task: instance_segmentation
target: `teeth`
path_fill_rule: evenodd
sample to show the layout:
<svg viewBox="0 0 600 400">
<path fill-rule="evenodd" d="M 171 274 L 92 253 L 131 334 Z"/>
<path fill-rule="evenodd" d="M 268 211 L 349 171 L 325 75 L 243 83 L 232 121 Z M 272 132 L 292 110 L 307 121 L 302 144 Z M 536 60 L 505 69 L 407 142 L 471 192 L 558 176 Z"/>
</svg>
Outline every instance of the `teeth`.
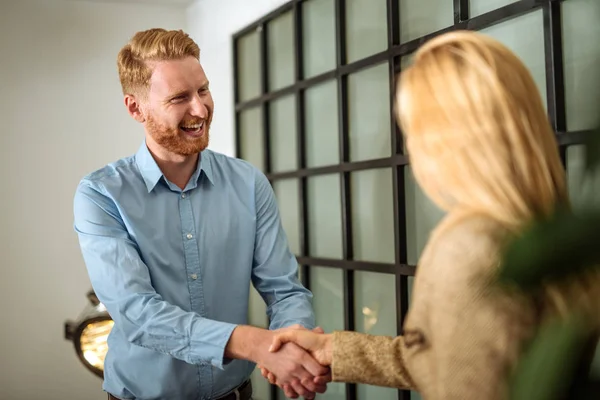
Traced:
<svg viewBox="0 0 600 400">
<path fill-rule="evenodd" d="M 182 126 L 182 128 L 188 129 L 192 129 L 196 130 L 201 128 L 204 124 L 204 121 L 203 121 L 198 124 L 185 126 Z"/>
</svg>

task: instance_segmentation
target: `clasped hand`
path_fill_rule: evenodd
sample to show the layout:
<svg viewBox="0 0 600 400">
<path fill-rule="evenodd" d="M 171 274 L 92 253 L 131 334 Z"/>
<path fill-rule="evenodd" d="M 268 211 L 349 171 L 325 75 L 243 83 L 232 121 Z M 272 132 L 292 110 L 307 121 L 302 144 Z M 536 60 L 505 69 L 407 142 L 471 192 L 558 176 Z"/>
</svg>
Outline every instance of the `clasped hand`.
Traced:
<svg viewBox="0 0 600 400">
<path fill-rule="evenodd" d="M 269 382 L 282 388 L 286 397 L 295 399 L 301 396 L 307 399 L 313 399 L 316 393 L 325 393 L 327 383 L 331 381 L 331 375 L 329 367 L 331 363 L 331 335 L 324 334 L 320 327 L 310 331 L 299 325 L 294 325 L 276 331 L 267 356 L 259 365 L 262 374 Z"/>
</svg>

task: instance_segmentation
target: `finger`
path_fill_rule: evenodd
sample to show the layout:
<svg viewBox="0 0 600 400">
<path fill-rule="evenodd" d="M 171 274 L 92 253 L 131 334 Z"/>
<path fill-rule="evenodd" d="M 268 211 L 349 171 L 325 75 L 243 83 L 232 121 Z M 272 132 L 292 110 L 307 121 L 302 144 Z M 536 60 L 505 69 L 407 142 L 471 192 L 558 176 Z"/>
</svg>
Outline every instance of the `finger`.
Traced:
<svg viewBox="0 0 600 400">
<path fill-rule="evenodd" d="M 289 384 L 284 384 L 282 390 L 283 388 L 284 393 L 287 398 L 295 399 L 298 398 L 298 394 L 293 390 Z"/>
<path fill-rule="evenodd" d="M 305 398 L 313 399 L 314 397 L 314 393 L 313 393 L 308 390 L 302 385 L 298 379 L 294 379 L 293 381 L 292 379 L 291 385 L 292 389 L 300 396 L 304 397 Z"/>
<path fill-rule="evenodd" d="M 307 377 L 302 380 L 301 383 L 304 388 L 310 392 L 315 393 L 323 393 L 322 389 L 320 388 L 324 385 L 318 385 L 314 382 L 312 377 Z M 321 389 L 321 391 L 318 390 Z"/>
<path fill-rule="evenodd" d="M 269 377 L 268 376 L 269 371 L 264 368 L 260 367 L 261 373 L 261 375 L 265 378 Z"/>
<path fill-rule="evenodd" d="M 276 378 L 273 374 L 269 372 L 267 378 L 270 384 L 276 384 Z"/>
<path fill-rule="evenodd" d="M 317 385 L 325 385 L 333 380 L 332 379 L 330 372 L 329 374 L 328 374 L 323 375 L 314 377 L 313 382 Z"/>
<path fill-rule="evenodd" d="M 272 343 L 269 349 L 270 352 L 275 352 L 279 350 L 279 349 L 283 344 L 288 342 L 293 341 L 294 335 L 295 334 L 291 331 L 287 331 L 289 332 L 284 332 L 276 334 L 273 339 Z"/>
<path fill-rule="evenodd" d="M 318 376 L 325 375 L 329 372 L 329 368 L 325 367 L 320 364 L 311 356 L 307 352 L 302 355 L 301 361 L 304 368 L 314 377 Z"/>
<path fill-rule="evenodd" d="M 324 331 L 321 327 L 317 327 L 312 330 L 312 331 L 316 333 L 324 333 Z"/>
</svg>

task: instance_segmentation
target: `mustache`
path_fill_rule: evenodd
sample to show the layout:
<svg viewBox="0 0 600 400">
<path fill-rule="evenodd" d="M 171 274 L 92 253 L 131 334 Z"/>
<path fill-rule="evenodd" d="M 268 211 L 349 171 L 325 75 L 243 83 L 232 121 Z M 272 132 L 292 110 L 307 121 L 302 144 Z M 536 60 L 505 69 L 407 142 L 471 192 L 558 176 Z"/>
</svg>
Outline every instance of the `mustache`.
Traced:
<svg viewBox="0 0 600 400">
<path fill-rule="evenodd" d="M 184 125 L 186 126 L 200 124 L 201 122 L 205 122 L 205 123 L 209 122 L 209 118 L 208 117 L 206 118 L 195 118 L 183 120 L 180 124 L 180 125 Z"/>
</svg>

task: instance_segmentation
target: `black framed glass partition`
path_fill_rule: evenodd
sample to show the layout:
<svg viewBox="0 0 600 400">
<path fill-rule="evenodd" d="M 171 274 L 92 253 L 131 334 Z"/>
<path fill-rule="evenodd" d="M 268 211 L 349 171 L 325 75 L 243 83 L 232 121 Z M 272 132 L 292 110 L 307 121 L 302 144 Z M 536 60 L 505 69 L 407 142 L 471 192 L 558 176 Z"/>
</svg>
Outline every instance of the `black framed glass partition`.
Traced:
<svg viewBox="0 0 600 400">
<path fill-rule="evenodd" d="M 430 231 L 443 215 L 416 186 L 393 113 L 396 77 L 422 42 L 449 30 L 464 29 L 483 31 L 508 45 L 528 66 L 546 103 L 549 117 L 556 132 L 573 189 L 580 183 L 583 138 L 595 120 L 598 77 L 590 73 L 600 63 L 599 29 L 600 2 L 593 0 L 292 0 L 233 35 L 237 155 L 259 167 L 270 179 L 279 203 L 283 224 L 292 250 L 297 256 L 302 282 L 314 292 L 314 305 L 318 322 L 327 331 L 343 329 L 388 335 L 399 335 L 407 309 L 417 261 Z M 352 384 L 331 384 L 327 393 L 317 397 L 325 399 L 419 399 L 416 393 Z M 283 393 L 256 374 L 255 398 L 259 400 L 284 399 Z M 253 325 L 267 326 L 263 300 L 252 290 L 250 317 Z"/>
</svg>

